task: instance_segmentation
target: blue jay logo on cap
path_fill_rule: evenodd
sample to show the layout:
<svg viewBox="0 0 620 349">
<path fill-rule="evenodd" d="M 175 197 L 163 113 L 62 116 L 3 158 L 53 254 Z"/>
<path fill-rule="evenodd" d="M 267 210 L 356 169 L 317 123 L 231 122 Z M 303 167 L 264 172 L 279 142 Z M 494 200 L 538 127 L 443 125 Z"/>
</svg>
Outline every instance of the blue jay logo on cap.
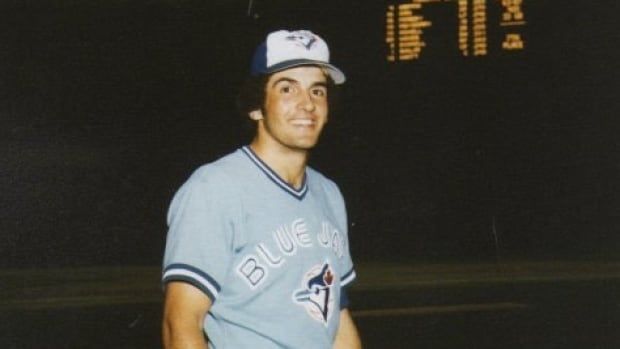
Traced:
<svg viewBox="0 0 620 349">
<path fill-rule="evenodd" d="M 316 42 L 316 38 L 313 35 L 306 31 L 298 31 L 286 37 L 286 40 L 293 41 L 298 44 L 303 46 L 304 47 L 308 50 L 312 49 L 312 45 Z"/>
</svg>

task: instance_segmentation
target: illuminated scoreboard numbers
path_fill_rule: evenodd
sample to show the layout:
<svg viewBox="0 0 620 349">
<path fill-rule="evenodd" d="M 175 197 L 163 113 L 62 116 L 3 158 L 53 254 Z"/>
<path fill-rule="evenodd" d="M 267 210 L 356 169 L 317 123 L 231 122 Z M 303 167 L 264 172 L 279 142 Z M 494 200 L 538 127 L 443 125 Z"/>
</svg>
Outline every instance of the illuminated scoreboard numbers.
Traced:
<svg viewBox="0 0 620 349">
<path fill-rule="evenodd" d="M 458 41 L 459 49 L 463 56 L 468 56 L 469 52 L 469 19 L 468 10 L 469 12 L 468 0 L 458 0 L 458 17 L 459 21 L 458 32 Z"/>
<path fill-rule="evenodd" d="M 501 3 L 503 7 L 503 11 L 500 25 L 503 27 L 509 28 L 509 32 L 506 33 L 501 47 L 505 50 L 520 50 L 524 49 L 525 45 L 524 41 L 520 33 L 516 31 L 526 24 L 523 9 L 523 0 L 502 0 Z"/>
<path fill-rule="evenodd" d="M 489 50 L 488 33 L 489 13 L 496 13 L 493 11 L 489 12 L 488 6 L 501 6 L 499 21 L 503 37 L 502 41 L 492 45 L 499 49 L 508 51 L 521 50 L 526 46 L 520 31 L 526 23 L 523 8 L 524 0 L 494 0 L 490 2 L 486 0 L 409 0 L 405 2 L 388 5 L 386 15 L 386 43 L 388 47 L 387 60 L 391 62 L 398 61 L 409 61 L 419 59 L 427 44 L 424 40 L 424 30 L 434 25 L 430 20 L 425 19 L 422 12 L 424 6 L 457 6 L 456 13 L 458 18 L 457 38 L 456 38 L 458 50 L 462 56 L 471 56 L 478 57 L 488 55 Z"/>
<path fill-rule="evenodd" d="M 522 10 L 523 0 L 502 0 L 502 6 L 504 7 L 504 11 L 502 15 L 502 20 L 504 23 L 511 22 L 522 22 L 524 19 L 524 14 Z"/>
<path fill-rule="evenodd" d="M 418 59 L 425 43 L 422 39 L 423 28 L 428 27 L 432 24 L 428 21 L 424 21 L 423 17 L 414 14 L 414 10 L 418 10 L 422 7 L 420 3 L 416 2 L 408 4 L 403 4 L 398 6 L 398 11 L 399 21 L 398 25 L 399 35 L 399 58 L 402 60 Z"/>
<path fill-rule="evenodd" d="M 426 45 L 422 38 L 424 28 L 428 28 L 433 24 L 429 21 L 425 20 L 423 16 L 417 14 L 416 11 L 421 9 L 424 2 L 434 2 L 439 0 L 413 0 L 409 3 L 388 6 L 386 17 L 386 42 L 388 46 L 388 50 L 387 61 L 402 61 L 418 59 L 423 49 Z"/>
<path fill-rule="evenodd" d="M 410 59 L 419 58 L 421 51 L 426 44 L 422 39 L 422 28 L 430 26 L 430 22 L 426 21 L 420 16 L 403 17 L 399 24 L 399 30 L 401 34 L 400 49 L 399 54 L 402 59 Z"/>
<path fill-rule="evenodd" d="M 474 56 L 479 56 L 487 54 L 487 15 L 486 0 L 473 0 L 472 12 L 473 22 L 473 52 Z"/>
<path fill-rule="evenodd" d="M 387 60 L 391 62 L 396 61 L 396 42 L 394 10 L 394 5 L 389 5 L 386 15 L 386 43 L 388 46 Z"/>
<path fill-rule="evenodd" d="M 417 17 L 413 15 L 413 9 L 420 9 L 420 5 L 412 3 L 413 4 L 404 4 L 398 6 L 398 14 L 399 48 L 399 58 L 402 60 L 410 60 L 415 58 L 419 58 L 419 55 L 422 49 L 423 43 L 421 39 L 420 31 L 416 27 Z"/>
<path fill-rule="evenodd" d="M 507 33 L 504 41 L 502 44 L 502 48 L 506 50 L 520 50 L 524 48 L 524 43 L 522 39 L 520 34 L 516 33 Z"/>
</svg>

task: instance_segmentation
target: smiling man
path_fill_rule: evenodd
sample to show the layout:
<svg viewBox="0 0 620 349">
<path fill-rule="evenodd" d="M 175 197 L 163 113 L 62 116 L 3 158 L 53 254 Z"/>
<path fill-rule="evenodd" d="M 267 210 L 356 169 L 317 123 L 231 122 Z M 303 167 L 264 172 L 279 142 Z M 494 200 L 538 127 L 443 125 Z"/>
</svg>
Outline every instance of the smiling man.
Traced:
<svg viewBox="0 0 620 349">
<path fill-rule="evenodd" d="M 179 190 L 171 203 L 168 216 L 169 228 L 164 259 L 163 281 L 165 288 L 163 334 L 164 348 L 361 348 L 360 339 L 347 307 L 346 287 L 354 280 L 355 274 L 349 251 L 346 211 L 340 191 L 334 183 L 307 165 L 309 152 L 317 143 L 328 118 L 330 97 L 335 85 L 345 82 L 345 75 L 329 62 L 328 46 L 320 37 L 309 31 L 282 31 L 272 32 L 257 49 L 252 61 L 251 76 L 239 95 L 240 110 L 256 123 L 256 132 L 251 144 L 198 169 Z"/>
</svg>

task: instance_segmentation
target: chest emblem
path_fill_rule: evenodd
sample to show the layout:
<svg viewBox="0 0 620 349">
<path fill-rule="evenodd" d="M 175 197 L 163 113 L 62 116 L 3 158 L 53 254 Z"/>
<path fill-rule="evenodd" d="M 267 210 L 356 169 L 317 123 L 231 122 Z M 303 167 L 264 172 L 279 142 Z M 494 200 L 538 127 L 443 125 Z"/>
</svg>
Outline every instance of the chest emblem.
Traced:
<svg viewBox="0 0 620 349">
<path fill-rule="evenodd" d="M 293 298 L 296 303 L 304 307 L 309 316 L 327 326 L 328 322 L 333 312 L 334 304 L 334 291 L 333 287 L 336 279 L 331 267 L 328 263 L 312 267 L 305 275 L 302 280 L 302 287 L 294 292 Z"/>
</svg>

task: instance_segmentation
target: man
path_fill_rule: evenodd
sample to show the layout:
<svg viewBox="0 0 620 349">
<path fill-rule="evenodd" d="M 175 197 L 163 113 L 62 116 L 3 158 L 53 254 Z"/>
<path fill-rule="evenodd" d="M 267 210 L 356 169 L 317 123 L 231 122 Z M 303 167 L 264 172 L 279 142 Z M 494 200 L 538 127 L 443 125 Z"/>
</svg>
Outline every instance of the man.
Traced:
<svg viewBox="0 0 620 349">
<path fill-rule="evenodd" d="M 270 34 L 257 49 L 252 62 L 251 77 L 240 97 L 242 107 L 256 124 L 256 133 L 250 145 L 198 169 L 179 190 L 172 201 L 168 216 L 169 229 L 164 260 L 163 282 L 165 286 L 163 337 L 165 348 L 255 348 L 361 348 L 360 339 L 348 309 L 345 289 L 355 277 L 348 247 L 346 212 L 342 196 L 334 183 L 306 165 L 310 151 L 315 145 L 328 118 L 329 95 L 334 85 L 345 82 L 345 75 L 329 62 L 328 46 L 320 37 L 309 31 L 278 31 Z"/>
</svg>

